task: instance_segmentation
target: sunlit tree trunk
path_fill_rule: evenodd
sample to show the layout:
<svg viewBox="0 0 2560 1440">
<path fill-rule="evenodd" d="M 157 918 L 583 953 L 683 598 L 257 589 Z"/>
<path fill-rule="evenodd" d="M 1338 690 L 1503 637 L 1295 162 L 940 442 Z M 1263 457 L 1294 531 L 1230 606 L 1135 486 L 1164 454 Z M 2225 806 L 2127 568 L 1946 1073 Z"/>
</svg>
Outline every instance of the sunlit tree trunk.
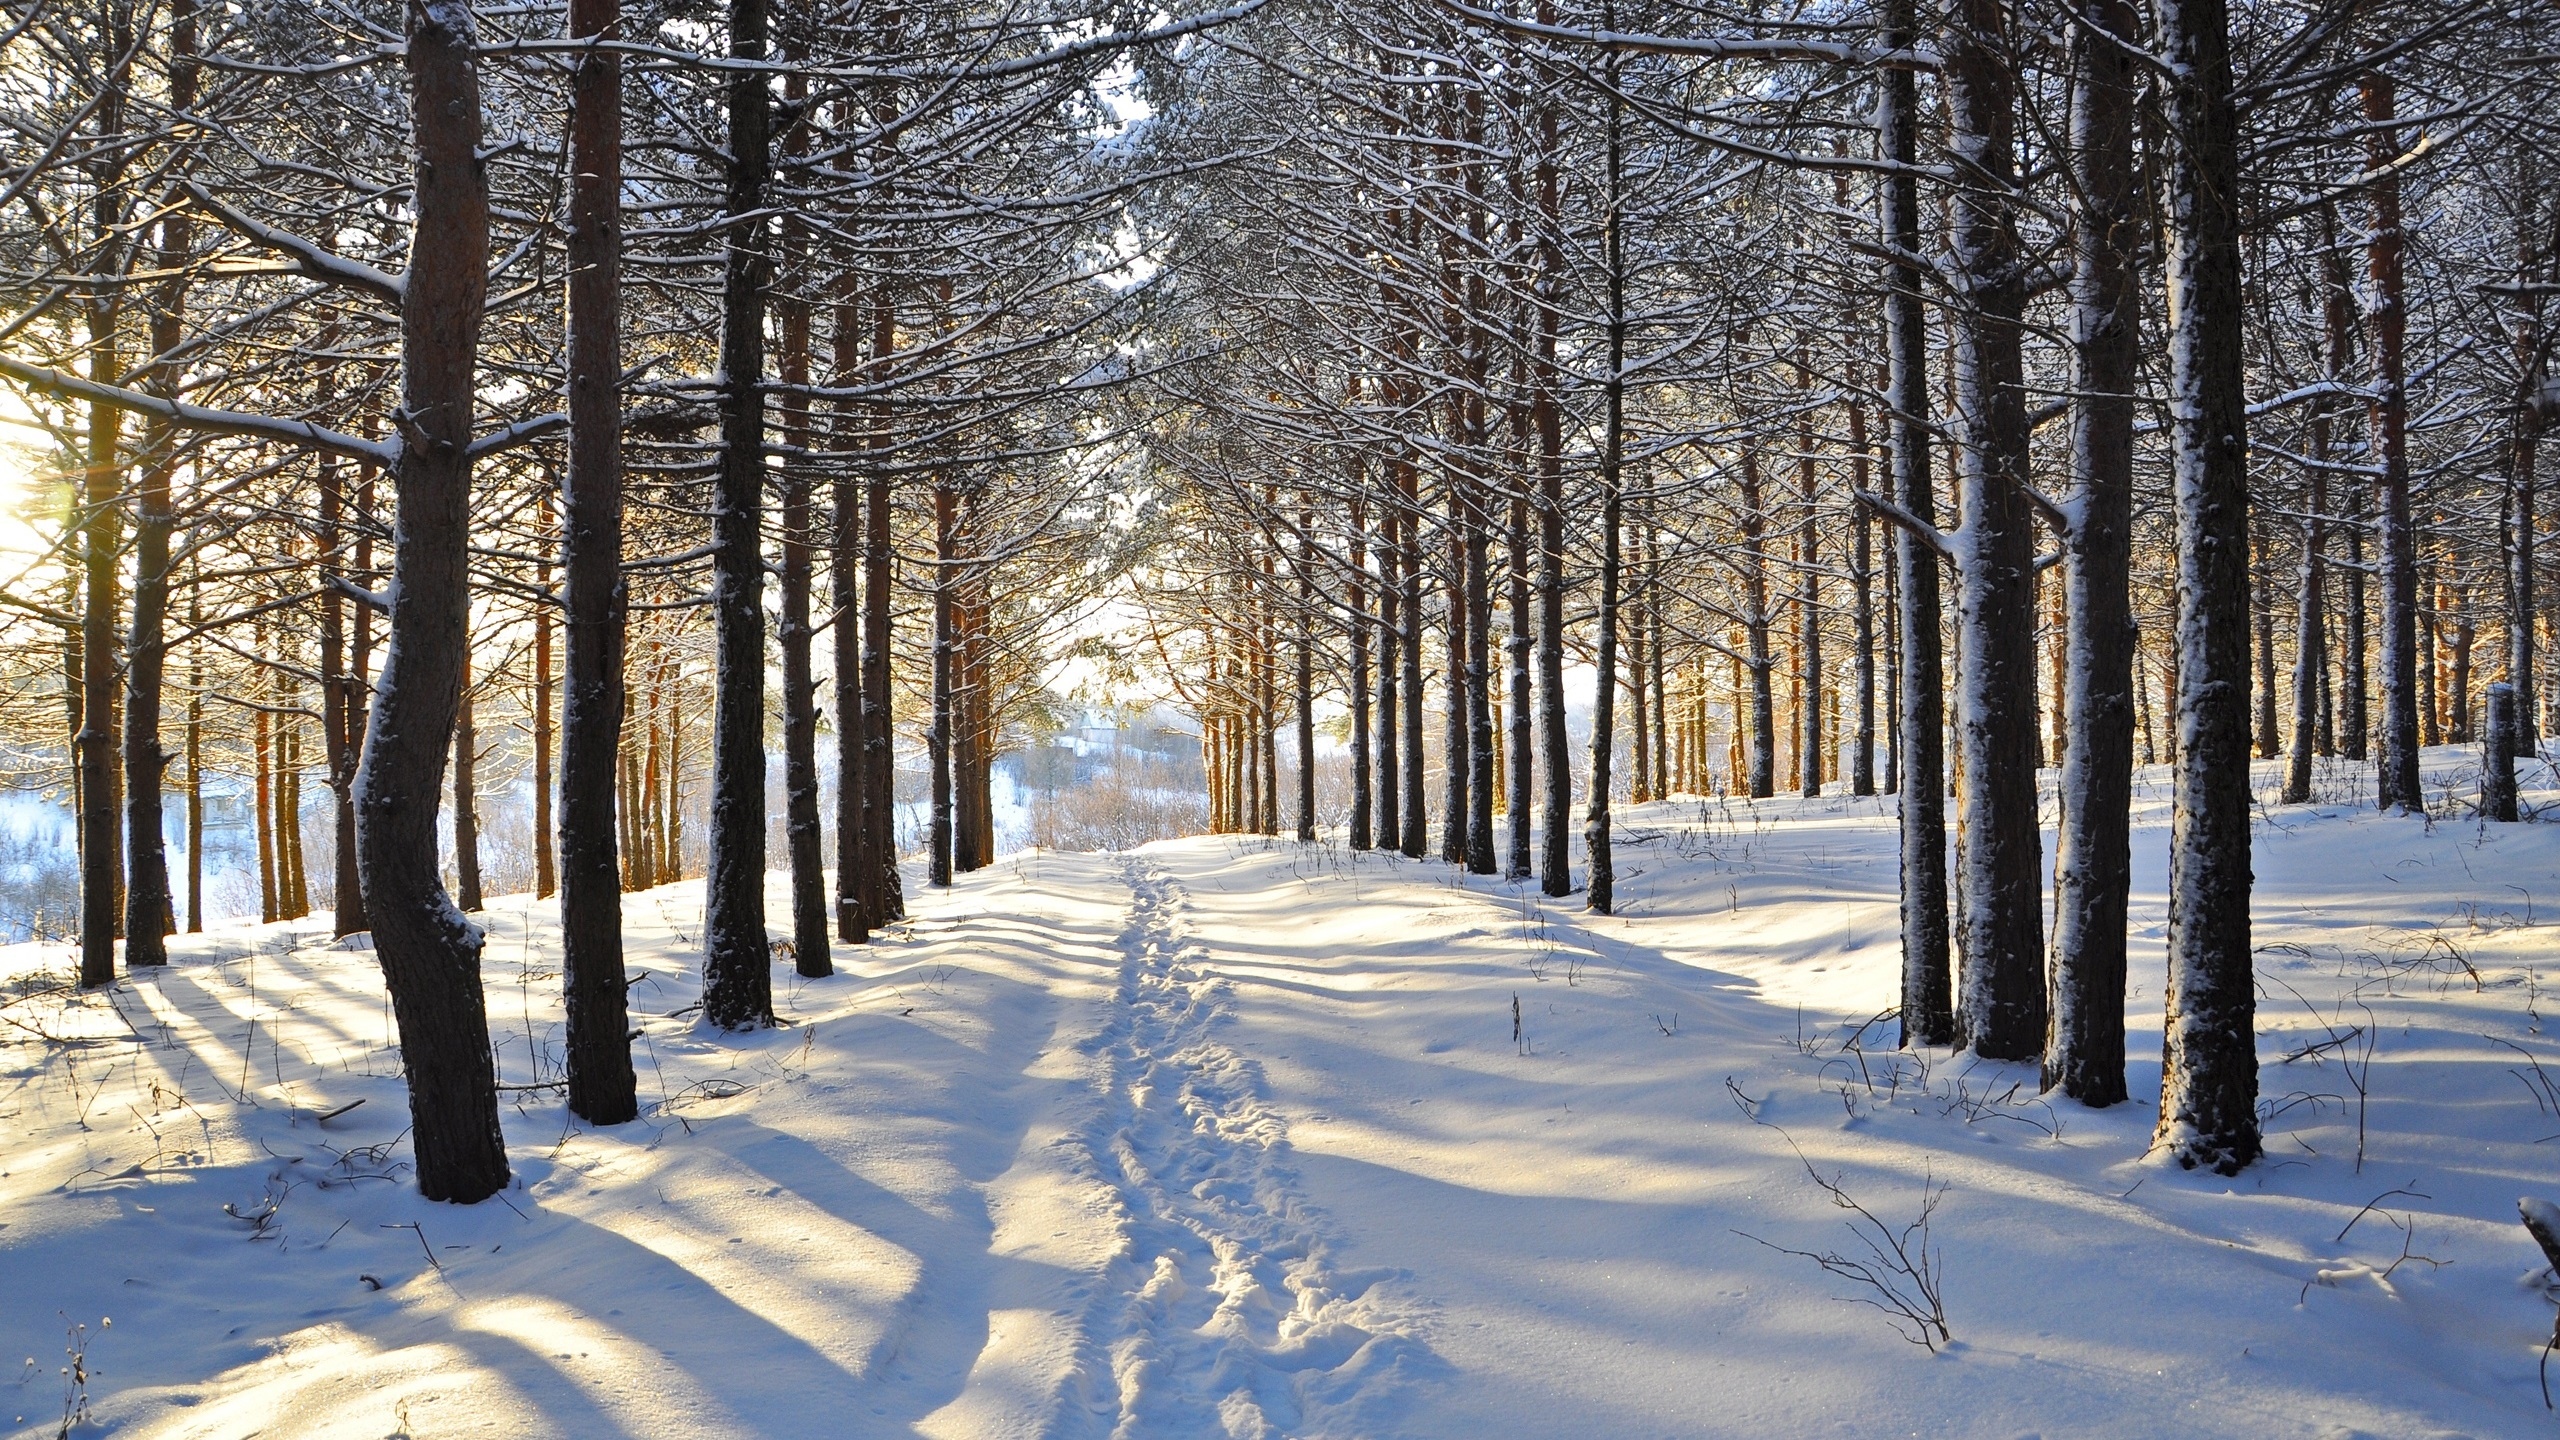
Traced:
<svg viewBox="0 0 2560 1440">
<path fill-rule="evenodd" d="M 2135 262 L 2140 249 L 2133 128 L 2138 102 L 2131 50 L 2138 43 L 2139 20 L 2129 0 L 2083 0 L 2082 29 L 2074 39 L 2071 161 L 2078 208 L 2072 287 L 2074 356 L 2070 465 L 2076 483 L 2062 576 L 2066 608 L 2061 777 L 2049 1034 L 2044 1054 L 2043 1082 L 2092 1107 L 2126 1100 L 2125 1077 L 2126 918 L 2130 877 L 2129 815 L 2133 728 L 2132 623 L 2130 593 L 2135 394 L 2140 356 Z"/>
<path fill-rule="evenodd" d="M 437 876 L 436 803 L 452 738 L 467 645 L 470 466 L 477 346 L 485 298 L 489 214 L 471 14 L 462 0 L 410 0 L 405 50 L 417 166 L 412 187 L 413 241 L 402 296 L 402 416 L 389 642 L 356 781 L 359 855 L 367 912 L 397 1024 L 408 1085 L 419 1186 L 426 1199 L 472 1203 L 509 1183 L 479 967 L 483 933 L 456 909 Z"/>
</svg>

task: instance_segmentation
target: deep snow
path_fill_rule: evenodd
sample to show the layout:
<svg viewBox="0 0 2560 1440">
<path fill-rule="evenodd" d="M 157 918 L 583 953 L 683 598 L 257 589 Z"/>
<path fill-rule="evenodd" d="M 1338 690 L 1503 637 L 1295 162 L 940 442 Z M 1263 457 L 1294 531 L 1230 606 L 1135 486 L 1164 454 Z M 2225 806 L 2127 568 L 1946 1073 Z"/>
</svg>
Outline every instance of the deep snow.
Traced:
<svg viewBox="0 0 2560 1440">
<path fill-rule="evenodd" d="M 1126 855 L 1021 854 L 938 895 L 914 884 L 915 922 L 815 982 L 776 972 L 788 1029 L 725 1036 L 695 1019 L 698 884 L 625 897 L 645 1118 L 607 1133 L 570 1123 L 554 1088 L 508 1092 L 516 1190 L 468 1210 L 420 1201 L 405 1171 L 405 1105 L 377 971 L 314 920 L 183 939 L 171 969 L 90 998 L 33 987 L 67 952 L 16 946 L 0 1056 L 0 1346 L 28 1363 L 0 1395 L 12 1435 L 57 1433 L 73 1324 L 98 1431 L 129 1435 L 1383 1435 L 2514 1436 L 2557 1430 L 2535 1378 L 2554 1312 L 2516 1198 L 2560 1195 L 2560 1045 L 2544 1034 L 2536 970 L 2560 917 L 2560 826 L 2384 817 L 2340 803 L 2262 809 L 2255 859 L 2268 1160 L 2229 1181 L 2145 1156 L 2157 1088 L 2166 783 L 2146 770 L 2137 799 L 2131 1104 L 2103 1112 L 2036 1099 L 2033 1069 L 1894 1049 L 1895 922 L 1890 801 L 1665 802 L 1622 814 L 1618 918 L 1433 864 L 1264 840 L 1186 839 Z M 1953 1343 L 1923 1349 L 1801 1251 L 1867 1256 L 1807 1165 L 1898 1232 L 1942 1184 L 1930 1234 Z M 556 912 L 518 897 L 492 905 L 485 970 L 504 1083 L 556 1080 Z M 2462 757 L 2443 751 L 2432 773 L 2458 792 Z M 2539 767 L 2528 801 L 2560 805 Z"/>
</svg>

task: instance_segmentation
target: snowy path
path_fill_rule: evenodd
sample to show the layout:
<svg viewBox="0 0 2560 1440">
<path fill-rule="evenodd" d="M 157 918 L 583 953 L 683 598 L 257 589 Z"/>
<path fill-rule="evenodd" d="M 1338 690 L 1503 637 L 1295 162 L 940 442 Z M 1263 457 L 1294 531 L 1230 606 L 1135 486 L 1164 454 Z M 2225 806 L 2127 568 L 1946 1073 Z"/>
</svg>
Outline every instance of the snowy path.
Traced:
<svg viewBox="0 0 2560 1440">
<path fill-rule="evenodd" d="M 1870 1020 L 1895 977 L 1892 820 L 1873 800 L 1643 807 L 1622 818 L 1622 915 L 1606 919 L 1438 864 L 1254 839 L 1189 839 L 1124 856 L 1022 855 L 915 900 L 915 921 L 811 983 L 776 973 L 788 1029 L 720 1035 L 695 1019 L 697 886 L 627 898 L 644 1120 L 600 1134 L 570 1123 L 552 1089 L 511 1089 L 504 1119 L 520 1186 L 478 1208 L 426 1205 L 408 1182 L 396 1054 L 372 962 L 310 922 L 184 939 L 171 969 L 90 998 L 9 989 L 0 1046 L 0 1347 L 33 1362 L 0 1379 L 0 1435 L 53 1436 L 64 1414 L 57 1365 L 77 1320 L 100 1433 L 147 1437 L 456 1436 L 1394 1437 L 1765 1435 L 2484 1437 L 2550 1433 L 2534 1370 L 2553 1312 L 2514 1197 L 2559 1194 L 2560 1046 L 2540 1014 L 2539 976 L 2560 934 L 2560 826 L 2403 821 L 2333 805 L 2268 809 L 2255 834 L 2266 1161 L 2234 1180 L 2181 1173 L 2146 1154 L 2157 1072 L 2163 797 L 2147 780 L 2137 824 L 2130 1104 L 2098 1113 L 2038 1101 L 2031 1069 L 1898 1051 Z M 1899 1226 L 1930 1182 L 1948 1186 L 1932 1232 L 1954 1343 L 1933 1354 L 1896 1336 L 1851 1285 L 1792 1253 L 1854 1246 L 1805 1163 Z M 553 912 L 515 897 L 492 906 L 486 976 L 503 1082 L 539 1088 L 560 1033 Z M 64 957 L 24 946 L 0 956 L 16 975 Z"/>
<path fill-rule="evenodd" d="M 1123 1282 L 1098 1294 L 1088 1342 L 1106 1351 L 1118 1412 L 1115 1437 L 1220 1433 L 1243 1437 L 1355 1429 L 1429 1354 L 1409 1333 L 1412 1321 L 1372 1295 L 1382 1275 L 1337 1273 L 1327 1238 L 1299 1195 L 1287 1159 L 1287 1124 L 1266 1102 L 1261 1067 L 1221 1042 L 1234 987 L 1210 971 L 1208 955 L 1184 936 L 1182 888 L 1144 858 L 1130 857 L 1122 869 L 1133 900 L 1109 1022 L 1093 1041 L 1107 1104 L 1078 1140 L 1091 1166 L 1117 1190 L 1124 1219 Z"/>
</svg>

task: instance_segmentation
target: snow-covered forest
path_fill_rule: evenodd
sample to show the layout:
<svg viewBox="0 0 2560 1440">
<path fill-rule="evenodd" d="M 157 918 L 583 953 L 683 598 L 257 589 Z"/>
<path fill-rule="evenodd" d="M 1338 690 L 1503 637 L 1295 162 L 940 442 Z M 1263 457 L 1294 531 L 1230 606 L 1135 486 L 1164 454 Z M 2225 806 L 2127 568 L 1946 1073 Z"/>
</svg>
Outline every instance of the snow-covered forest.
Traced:
<svg viewBox="0 0 2560 1440">
<path fill-rule="evenodd" d="M 2519 0 L 1013 0 L 0 0 L 0 1358 L 29 1357 L 0 1401 L 13 1435 L 1974 1435 L 2495 1436 L 2549 1433 L 2560 1320 L 2560 1087 L 2537 989 L 2560 901 L 2560 581 L 2539 541 L 2543 427 L 2560 415 L 2560 11 Z"/>
</svg>

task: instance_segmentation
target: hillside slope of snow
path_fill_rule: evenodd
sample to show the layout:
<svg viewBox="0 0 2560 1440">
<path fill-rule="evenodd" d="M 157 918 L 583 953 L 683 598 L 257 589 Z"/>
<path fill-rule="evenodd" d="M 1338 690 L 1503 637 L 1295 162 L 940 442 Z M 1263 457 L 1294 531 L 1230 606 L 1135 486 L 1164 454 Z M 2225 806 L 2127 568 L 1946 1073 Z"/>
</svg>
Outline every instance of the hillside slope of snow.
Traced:
<svg viewBox="0 0 2560 1440">
<path fill-rule="evenodd" d="M 377 971 L 314 920 L 182 938 L 170 969 L 86 998 L 46 986 L 64 952 L 18 946 L 0 1046 L 0 1339 L 0 1434 L 54 1435 L 81 1399 L 60 1371 L 78 1352 L 93 1432 L 137 1436 L 752 1435 L 1096 1436 L 1887 1435 L 2514 1436 L 2551 1428 L 2536 1370 L 2554 1312 L 2517 1197 L 2560 1199 L 2560 1050 L 2539 1014 L 2539 970 L 2560 920 L 2560 826 L 2383 817 L 2341 803 L 2265 809 L 2255 850 L 2265 1161 L 2235 1179 L 2189 1174 L 2146 1154 L 2156 1093 L 2166 791 L 2149 771 L 2137 793 L 2130 1104 L 2104 1112 L 2038 1099 L 2033 1069 L 1895 1048 L 1896 937 L 1890 801 L 1664 802 L 1623 815 L 1619 917 L 1430 863 L 1266 840 L 1190 839 L 1123 855 L 1022 854 L 917 902 L 914 922 L 815 982 L 776 972 L 785 1029 L 721 1035 L 697 1021 L 698 886 L 625 897 L 644 1119 L 605 1133 L 574 1124 L 559 1100 L 556 910 L 518 897 L 492 905 L 485 965 L 517 1187 L 471 1209 L 421 1202 L 406 1171 L 404 1094 Z"/>
</svg>

